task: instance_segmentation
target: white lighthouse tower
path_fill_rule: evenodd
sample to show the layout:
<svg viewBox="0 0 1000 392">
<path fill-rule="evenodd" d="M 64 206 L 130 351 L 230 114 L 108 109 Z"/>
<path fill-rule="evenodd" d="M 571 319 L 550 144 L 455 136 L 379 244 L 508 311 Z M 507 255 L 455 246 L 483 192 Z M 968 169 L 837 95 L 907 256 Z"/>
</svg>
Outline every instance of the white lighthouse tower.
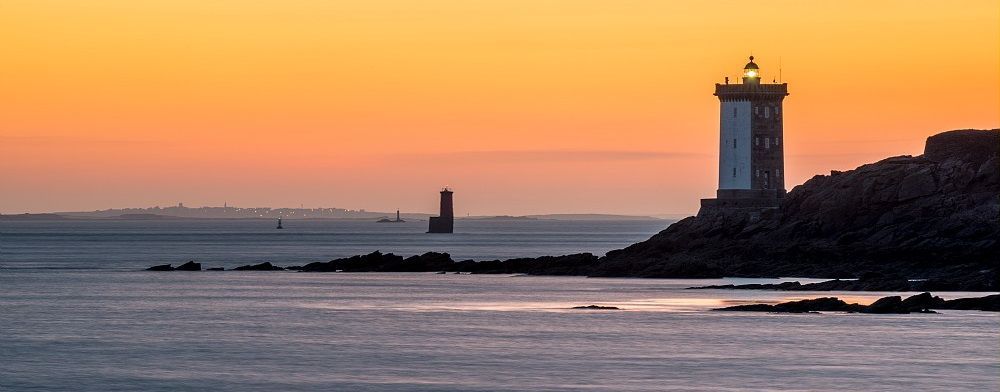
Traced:
<svg viewBox="0 0 1000 392">
<path fill-rule="evenodd" d="M 727 77 L 725 84 L 716 84 L 715 95 L 720 99 L 719 186 L 716 199 L 703 199 L 700 214 L 723 209 L 736 209 L 757 210 L 778 207 L 785 192 L 783 158 L 783 115 L 782 104 L 784 97 L 788 95 L 786 83 L 772 84 L 761 83 L 760 69 L 754 61 L 754 57 L 750 55 L 750 61 L 744 66 L 742 84 L 730 84 Z"/>
</svg>

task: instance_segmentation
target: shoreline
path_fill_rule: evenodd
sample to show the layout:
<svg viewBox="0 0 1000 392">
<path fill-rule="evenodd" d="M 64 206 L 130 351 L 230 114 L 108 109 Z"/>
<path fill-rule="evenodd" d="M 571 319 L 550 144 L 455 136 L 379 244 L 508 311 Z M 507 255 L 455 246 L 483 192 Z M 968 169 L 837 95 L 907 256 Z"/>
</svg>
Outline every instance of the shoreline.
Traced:
<svg viewBox="0 0 1000 392">
<path fill-rule="evenodd" d="M 476 261 L 472 260 L 453 260 L 448 253 L 431 252 L 407 257 L 376 251 L 368 254 L 336 259 L 326 262 L 314 262 L 303 265 L 279 266 L 269 262 L 244 265 L 232 268 L 214 267 L 203 268 L 200 262 L 190 261 L 175 267 L 171 264 L 154 265 L 145 270 L 152 271 L 281 271 L 324 273 L 347 273 L 370 272 L 496 274 L 513 274 L 535 276 L 574 276 L 600 278 L 697 279 L 749 278 L 821 280 L 817 282 L 790 281 L 778 283 L 705 286 L 694 286 L 687 289 L 765 290 L 778 291 L 884 291 L 905 292 L 946 291 L 969 292 L 997 292 L 986 282 L 972 282 L 945 276 L 912 276 L 890 275 L 867 271 L 853 278 L 821 276 L 817 277 L 757 276 L 727 276 L 706 274 L 699 270 L 687 276 L 650 276 L 623 274 L 614 275 L 596 273 L 605 258 L 586 253 L 557 256 Z"/>
</svg>

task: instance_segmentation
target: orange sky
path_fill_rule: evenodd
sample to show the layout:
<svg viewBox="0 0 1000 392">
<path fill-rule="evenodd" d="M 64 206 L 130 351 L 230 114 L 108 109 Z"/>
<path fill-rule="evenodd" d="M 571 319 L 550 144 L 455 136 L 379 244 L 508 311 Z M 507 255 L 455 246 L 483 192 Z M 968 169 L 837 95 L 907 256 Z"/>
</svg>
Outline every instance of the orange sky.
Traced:
<svg viewBox="0 0 1000 392">
<path fill-rule="evenodd" d="M 307 1 L 167 0 L 77 1 L 5 0 L 0 9 L 0 213 L 14 213 L 161 205 L 316 206 L 434 212 L 439 186 L 455 188 L 457 215 L 593 212 L 644 214 L 696 212 L 699 198 L 712 197 L 717 186 L 718 103 L 712 84 L 737 75 L 752 50 L 767 81 L 777 76 L 779 59 L 791 94 L 785 101 L 786 180 L 788 189 L 819 173 L 850 168 L 891 155 L 920 154 L 925 137 L 947 129 L 1000 127 L 1000 5 L 995 1 L 740 1 L 710 2 L 541 0 Z"/>
</svg>

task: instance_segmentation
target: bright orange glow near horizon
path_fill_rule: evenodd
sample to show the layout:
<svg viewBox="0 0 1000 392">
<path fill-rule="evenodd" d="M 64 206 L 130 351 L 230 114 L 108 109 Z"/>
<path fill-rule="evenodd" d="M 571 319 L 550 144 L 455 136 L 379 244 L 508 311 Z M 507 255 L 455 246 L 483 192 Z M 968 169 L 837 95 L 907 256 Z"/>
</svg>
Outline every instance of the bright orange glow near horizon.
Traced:
<svg viewBox="0 0 1000 392">
<path fill-rule="evenodd" d="M 735 80 L 752 51 L 767 82 L 782 76 L 791 94 L 785 101 L 786 188 L 815 176 L 896 155 L 920 154 L 926 137 L 950 129 L 1000 127 L 1000 5 L 995 1 L 696 2 L 640 1 L 294 1 L 7 1 L 0 8 L 0 157 L 0 213 L 62 211 L 162 205 L 317 206 L 390 211 L 435 212 L 439 187 L 454 187 L 457 214 L 610 213 L 641 214 L 690 213 L 717 189 L 718 100 L 711 93 L 725 75 Z"/>
</svg>

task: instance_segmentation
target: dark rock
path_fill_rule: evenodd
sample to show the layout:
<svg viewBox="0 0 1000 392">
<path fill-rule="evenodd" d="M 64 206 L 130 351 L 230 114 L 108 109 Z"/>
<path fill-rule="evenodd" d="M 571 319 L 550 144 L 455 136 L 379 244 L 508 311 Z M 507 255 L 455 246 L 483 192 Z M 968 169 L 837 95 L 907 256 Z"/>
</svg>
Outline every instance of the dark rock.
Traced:
<svg viewBox="0 0 1000 392">
<path fill-rule="evenodd" d="M 488 273 L 511 274 L 548 275 L 586 275 L 593 270 L 600 258 L 589 253 L 582 253 L 560 256 L 545 256 L 534 258 L 519 258 L 504 260 L 481 261 L 477 262 L 470 260 L 458 262 L 454 268 L 460 271 L 479 274 Z"/>
<path fill-rule="evenodd" d="M 598 310 L 620 310 L 620 308 L 613 306 L 586 305 L 588 306 L 576 306 L 572 308 L 574 309 Z"/>
<path fill-rule="evenodd" d="M 781 303 L 775 305 L 763 304 L 752 304 L 713 309 L 719 311 L 755 311 L 789 313 L 798 313 L 824 311 L 836 311 L 857 312 L 877 314 L 937 313 L 930 309 L 956 309 L 971 310 L 1000 311 L 1000 295 L 994 295 L 978 298 L 964 298 L 946 301 L 926 292 L 903 299 L 899 296 L 884 297 L 867 306 L 856 304 L 847 304 L 838 298 L 828 297 L 806 300 Z"/>
<path fill-rule="evenodd" d="M 781 303 L 773 305 L 763 304 L 754 304 L 733 306 L 724 308 L 714 309 L 712 310 L 727 311 L 759 311 L 785 313 L 800 313 L 826 311 L 835 311 L 854 312 L 862 310 L 864 306 L 856 304 L 848 304 L 838 298 L 832 297 L 820 297 L 822 298 L 811 299 Z"/>
<path fill-rule="evenodd" d="M 902 300 L 900 296 L 890 296 L 881 298 L 870 305 L 861 312 L 865 313 L 888 314 L 894 313 L 897 314 L 902 314 L 909 313 L 902 304 Z"/>
<path fill-rule="evenodd" d="M 929 159 L 940 162 L 958 158 L 968 161 L 986 161 L 992 156 L 996 155 L 1000 145 L 1000 135 L 995 131 L 973 130 L 969 129 L 941 133 L 928 138 L 925 148 L 924 155 Z"/>
<path fill-rule="evenodd" d="M 545 256 L 534 258 L 522 258 L 503 260 L 475 261 L 471 260 L 455 261 L 446 253 L 430 252 L 405 258 L 392 254 L 384 254 L 377 251 L 366 255 L 360 255 L 323 262 L 310 263 L 300 268 L 301 272 L 437 272 L 461 272 L 483 274 L 513 274 L 517 273 L 541 275 L 586 275 L 598 261 L 598 257 L 588 253 L 560 256 Z"/>
<path fill-rule="evenodd" d="M 973 310 L 992 311 L 1000 311 L 1000 294 L 976 298 L 962 298 L 944 301 L 944 303 L 933 308 L 937 309 Z"/>
<path fill-rule="evenodd" d="M 193 261 L 189 261 L 175 268 L 176 271 L 201 271 L 201 264 Z"/>
<path fill-rule="evenodd" d="M 867 313 L 890 314 L 925 313 L 934 313 L 930 308 L 940 308 L 945 302 L 942 298 L 933 296 L 928 292 L 909 297 L 904 300 L 897 296 L 892 296 L 881 298 L 861 311 Z"/>
<path fill-rule="evenodd" d="M 170 265 L 172 264 L 164 264 L 162 265 L 158 265 L 150 267 L 145 270 L 149 271 L 172 271 L 175 269 Z"/>
<path fill-rule="evenodd" d="M 903 300 L 901 304 L 903 308 L 910 312 L 921 312 L 925 313 L 930 312 L 930 309 L 936 308 L 940 308 L 945 302 L 941 297 L 932 296 L 928 291 L 920 294 L 909 297 Z"/>
<path fill-rule="evenodd" d="M 300 270 L 302 272 L 336 272 L 340 271 L 347 272 L 388 272 L 392 271 L 403 262 L 403 257 L 390 254 L 382 254 L 379 250 L 366 255 L 360 255 L 347 258 L 337 259 L 327 262 L 315 262 L 304 265 Z"/>
<path fill-rule="evenodd" d="M 246 265 L 238 267 L 233 268 L 233 270 L 238 271 L 275 271 L 284 270 L 284 268 L 272 265 L 270 262 L 259 263 L 261 264 L 251 265 Z"/>
<path fill-rule="evenodd" d="M 745 305 L 739 305 L 722 308 L 711 309 L 717 311 L 745 311 L 768 312 L 776 312 L 774 305 L 766 304 L 749 304 Z"/>
<path fill-rule="evenodd" d="M 223 271 L 226 269 L 223 267 L 215 267 L 211 268 L 207 268 L 206 271 Z"/>
</svg>

